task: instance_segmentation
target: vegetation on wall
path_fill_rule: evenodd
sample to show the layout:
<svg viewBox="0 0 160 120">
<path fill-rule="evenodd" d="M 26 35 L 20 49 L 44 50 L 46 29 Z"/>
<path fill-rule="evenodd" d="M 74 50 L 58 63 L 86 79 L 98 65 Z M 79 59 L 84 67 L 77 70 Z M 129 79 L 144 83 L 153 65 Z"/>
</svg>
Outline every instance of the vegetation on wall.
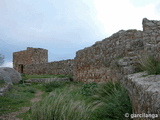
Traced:
<svg viewBox="0 0 160 120">
<path fill-rule="evenodd" d="M 150 75 L 153 74 L 158 75 L 156 74 L 160 74 L 160 59 L 155 57 L 155 56 L 147 54 L 147 53 L 142 54 L 144 55 L 139 56 L 139 58 L 140 68 L 145 71 L 148 71 L 146 72 Z"/>
</svg>

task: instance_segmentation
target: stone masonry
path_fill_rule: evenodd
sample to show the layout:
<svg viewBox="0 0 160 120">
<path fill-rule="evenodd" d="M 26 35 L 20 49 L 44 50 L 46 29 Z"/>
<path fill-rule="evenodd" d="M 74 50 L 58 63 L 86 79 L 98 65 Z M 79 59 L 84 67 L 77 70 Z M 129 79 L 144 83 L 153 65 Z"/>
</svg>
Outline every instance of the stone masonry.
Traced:
<svg viewBox="0 0 160 120">
<path fill-rule="evenodd" d="M 143 33 L 142 31 L 132 30 L 128 30 L 126 31 L 122 30 L 114 34 L 110 37 L 105 39 L 100 42 L 97 42 L 92 46 L 79 51 L 76 53 L 74 69 L 74 74 L 76 81 L 81 81 L 85 82 L 89 81 L 100 82 L 117 79 L 118 75 L 117 72 L 116 61 L 121 59 L 125 57 L 130 61 L 134 60 L 136 55 L 143 49 L 143 42 L 142 37 L 143 39 Z M 127 62 L 125 62 L 123 66 L 129 66 Z"/>
<path fill-rule="evenodd" d="M 28 47 L 27 50 L 16 52 L 13 53 L 13 65 L 14 69 L 21 73 L 24 73 L 24 69 L 26 65 L 33 64 L 47 63 L 48 61 L 48 50 L 40 48 L 36 48 Z"/>
<path fill-rule="evenodd" d="M 159 90 L 160 82 L 160 76 L 152 75 L 146 77 L 142 77 L 146 74 L 142 73 L 133 74 L 138 70 L 139 64 L 137 60 L 138 57 L 144 54 L 151 54 L 160 59 L 160 21 L 150 20 L 143 18 L 143 31 L 131 30 L 124 31 L 122 30 L 114 34 L 110 37 L 103 40 L 99 42 L 97 42 L 93 45 L 77 52 L 76 55 L 74 64 L 74 77 L 76 81 L 89 82 L 95 82 L 116 81 L 120 81 L 123 85 L 129 92 L 129 96 L 131 100 L 133 108 L 133 113 L 138 114 L 154 114 L 153 117 L 155 118 L 148 117 L 138 118 L 134 118 L 134 120 L 140 120 L 138 119 L 147 120 L 154 120 L 152 119 L 159 120 L 160 118 L 160 88 Z"/>
<path fill-rule="evenodd" d="M 152 54 L 156 57 L 158 58 L 159 57 L 157 53 L 159 53 L 160 51 L 160 21 L 153 20 L 149 20 L 145 18 L 144 20 L 143 18 L 143 39 L 144 47 L 144 51 L 146 51 L 151 54 Z"/>
<path fill-rule="evenodd" d="M 137 60 L 137 56 L 139 56 L 143 53 L 150 54 L 154 54 L 157 58 L 160 51 L 160 21 L 155 21 L 144 18 L 143 21 L 143 31 L 133 30 L 128 30 L 126 31 L 122 30 L 103 40 L 95 43 L 95 44 L 82 50 L 79 50 L 76 54 L 75 60 L 74 71 L 75 80 L 78 81 L 86 82 L 88 81 L 101 82 L 110 80 L 113 81 L 120 79 L 125 75 L 133 73 L 138 69 L 137 66 L 138 65 Z"/>
<path fill-rule="evenodd" d="M 144 73 L 140 73 L 134 74 L 138 69 L 139 64 L 137 60 L 140 55 L 145 54 L 151 54 L 160 59 L 160 21 L 150 20 L 144 18 L 142 23 L 143 25 L 143 31 L 135 30 L 125 30 L 127 31 L 122 30 L 105 39 L 101 41 L 96 42 L 95 44 L 90 47 L 85 48 L 76 52 L 76 56 L 74 60 L 69 60 L 53 62 L 48 63 L 46 57 L 46 53 L 42 59 L 42 63 L 40 63 L 40 59 L 36 62 L 37 58 L 30 56 L 32 52 L 28 52 L 29 54 L 25 51 L 17 52 L 13 54 L 13 58 L 14 68 L 19 71 L 28 74 L 57 74 L 74 75 L 74 81 L 91 82 L 95 82 L 116 81 L 120 81 L 129 92 L 129 96 L 131 100 L 133 108 L 133 112 L 141 114 L 143 113 L 150 114 L 158 114 L 158 118 L 154 120 L 160 120 L 160 93 L 159 88 L 160 82 L 160 76 L 153 75 L 151 76 L 143 77 Z M 144 120 L 150 120 L 153 118 L 141 118 Z M 135 118 L 137 120 L 140 118 Z"/>
<path fill-rule="evenodd" d="M 28 47 L 27 50 L 16 52 L 13 53 L 13 66 L 18 72 L 26 74 L 32 74 L 30 75 L 37 74 L 47 74 L 60 75 L 58 74 L 65 75 L 73 75 L 73 60 L 65 60 L 52 62 L 48 62 L 48 50 L 40 48 L 36 48 Z"/>
<path fill-rule="evenodd" d="M 73 75 L 73 70 L 74 60 L 68 59 L 69 60 L 65 60 L 52 62 L 37 64 L 34 64 L 26 65 L 24 71 L 25 74 L 32 74 L 30 75 L 39 74 L 45 74 L 60 75 Z"/>
</svg>

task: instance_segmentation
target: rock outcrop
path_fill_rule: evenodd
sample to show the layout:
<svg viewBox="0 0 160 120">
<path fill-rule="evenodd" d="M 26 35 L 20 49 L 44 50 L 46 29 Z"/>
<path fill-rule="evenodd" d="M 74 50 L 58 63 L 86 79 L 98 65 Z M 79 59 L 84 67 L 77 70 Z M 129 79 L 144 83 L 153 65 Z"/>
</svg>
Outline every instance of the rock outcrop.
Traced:
<svg viewBox="0 0 160 120">
<path fill-rule="evenodd" d="M 15 69 L 7 67 L 3 67 L 1 68 L 0 69 L 0 79 L 5 81 L 5 83 L 12 84 L 13 83 L 17 83 L 22 79 L 20 73 L 18 73 Z"/>
<path fill-rule="evenodd" d="M 20 83 L 18 82 L 22 79 L 20 73 L 18 73 L 15 69 L 7 67 L 1 67 L 0 70 L 0 84 L 1 82 L 0 87 L 0 96 L 3 96 L 11 87 L 13 83 Z"/>
<path fill-rule="evenodd" d="M 131 103 L 132 101 L 133 113 L 136 114 L 144 114 L 142 113 L 148 114 L 146 115 L 153 114 L 149 117 L 140 117 L 144 120 L 149 120 L 153 119 L 158 120 L 160 119 L 160 75 L 148 75 L 144 72 L 142 73 L 137 73 L 125 76 L 124 80 L 121 80 L 121 81 L 126 89 L 127 89 L 130 97 Z M 141 118 L 139 117 L 138 117 L 137 120 Z M 155 116 L 159 115 L 158 116 L 158 117 Z M 156 118 L 151 118 L 154 117 Z M 136 117 L 135 118 L 136 120 Z"/>
</svg>

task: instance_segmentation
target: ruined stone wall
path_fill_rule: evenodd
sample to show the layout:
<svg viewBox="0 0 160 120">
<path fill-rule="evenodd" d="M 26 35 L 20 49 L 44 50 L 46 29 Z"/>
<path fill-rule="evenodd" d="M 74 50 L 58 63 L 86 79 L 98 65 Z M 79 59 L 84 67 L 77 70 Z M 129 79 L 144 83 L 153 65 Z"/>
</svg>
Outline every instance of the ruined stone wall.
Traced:
<svg viewBox="0 0 160 120">
<path fill-rule="evenodd" d="M 24 73 L 27 74 L 33 75 L 34 74 L 45 74 L 60 75 L 73 75 L 73 70 L 74 60 L 68 59 L 70 60 L 66 60 L 51 62 L 47 63 L 35 64 L 26 65 L 24 68 Z"/>
<path fill-rule="evenodd" d="M 130 74 L 135 72 L 137 68 L 137 56 L 142 55 L 142 53 L 150 54 L 148 53 L 154 54 L 157 58 L 157 56 L 160 51 L 160 21 L 150 20 L 149 20 L 145 18 L 143 20 L 143 31 L 131 30 L 124 31 L 122 30 L 114 34 L 110 37 L 103 40 L 99 42 L 97 42 L 92 46 L 79 51 L 76 53 L 74 71 L 75 80 L 80 81 L 86 82 L 89 81 L 102 82 L 100 81 L 115 80 L 121 78 L 125 75 Z"/>
<path fill-rule="evenodd" d="M 152 54 L 157 57 L 159 56 L 157 56 L 158 54 L 156 53 L 160 53 L 160 21 L 153 20 L 149 20 L 145 18 L 143 20 L 143 37 L 144 47 L 145 51 L 146 51 L 151 54 Z"/>
<path fill-rule="evenodd" d="M 129 60 L 131 59 L 135 59 L 134 56 L 136 56 L 143 48 L 142 31 L 133 30 L 129 30 L 125 31 L 122 30 L 114 34 L 110 37 L 103 40 L 99 42 L 97 42 L 92 46 L 79 51 L 76 53 L 74 69 L 74 76 L 76 81 L 81 81 L 85 82 L 89 81 L 100 82 L 110 80 L 116 80 L 119 76 L 118 72 L 119 73 L 117 68 L 116 63 L 117 60 L 122 58 L 125 56 L 130 57 Z"/>
<path fill-rule="evenodd" d="M 34 48 L 28 47 L 27 50 L 16 52 L 13 53 L 13 65 L 14 69 L 21 73 L 23 73 L 23 70 L 26 65 L 32 64 L 47 63 L 48 61 L 48 50 L 40 48 Z"/>
<path fill-rule="evenodd" d="M 49 74 L 60 75 L 58 74 L 65 75 L 73 75 L 73 69 L 74 61 L 72 60 L 65 60 L 52 62 L 48 62 L 48 50 L 40 48 L 34 48 L 28 47 L 27 50 L 17 52 L 13 53 L 13 61 L 14 67 L 18 72 L 26 74 Z"/>
<path fill-rule="evenodd" d="M 156 57 L 160 59 L 159 55 L 160 51 L 160 21 L 149 20 L 145 18 L 143 21 L 143 31 L 131 30 L 124 31 L 120 31 L 114 34 L 110 37 L 105 39 L 102 41 L 96 43 L 92 46 L 79 51 L 76 53 L 74 71 L 74 76 L 76 81 L 90 82 L 91 81 L 98 82 L 102 82 L 110 80 L 120 80 L 124 87 L 128 90 L 130 99 L 131 99 L 133 109 L 133 113 L 142 114 L 155 114 L 152 116 L 156 118 L 146 117 L 142 118 L 144 120 L 153 120 L 151 119 L 159 120 L 160 118 L 160 79 L 160 75 L 152 75 L 145 77 L 143 77 L 147 74 L 141 73 L 131 74 L 135 72 L 138 65 L 137 56 L 141 57 L 142 53 L 148 54 L 152 54 Z M 139 120 L 140 118 L 134 118 L 134 120 Z"/>
</svg>

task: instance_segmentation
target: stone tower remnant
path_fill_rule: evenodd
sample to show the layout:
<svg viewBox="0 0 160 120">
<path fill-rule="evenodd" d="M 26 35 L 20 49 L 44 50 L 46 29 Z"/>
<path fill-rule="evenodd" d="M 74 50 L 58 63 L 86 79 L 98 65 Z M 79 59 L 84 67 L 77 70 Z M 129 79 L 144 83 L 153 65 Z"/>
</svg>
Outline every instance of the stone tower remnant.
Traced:
<svg viewBox="0 0 160 120">
<path fill-rule="evenodd" d="M 32 64 L 36 64 L 47 63 L 48 61 L 48 50 L 40 48 L 37 48 L 27 47 L 27 50 L 16 52 L 13 53 L 13 65 L 14 69 L 21 73 L 24 73 L 24 69 L 26 65 Z"/>
</svg>

